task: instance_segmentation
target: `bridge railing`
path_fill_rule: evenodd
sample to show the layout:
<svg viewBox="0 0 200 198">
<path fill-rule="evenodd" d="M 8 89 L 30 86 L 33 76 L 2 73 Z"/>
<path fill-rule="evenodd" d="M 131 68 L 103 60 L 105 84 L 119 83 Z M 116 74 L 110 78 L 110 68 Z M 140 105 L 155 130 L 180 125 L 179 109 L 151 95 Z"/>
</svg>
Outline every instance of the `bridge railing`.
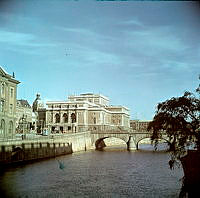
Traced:
<svg viewBox="0 0 200 198">
<path fill-rule="evenodd" d="M 118 133 L 121 134 L 123 133 L 128 134 L 126 133 L 133 134 L 152 134 L 152 131 L 148 131 L 144 129 L 139 130 L 135 130 L 131 128 L 114 127 L 110 128 L 112 127 L 108 127 L 106 128 L 102 128 L 94 130 L 95 129 L 90 130 L 92 134 L 93 133 L 116 133 L 114 134 Z"/>
<path fill-rule="evenodd" d="M 117 133 L 117 132 L 121 133 L 122 131 L 126 132 L 131 130 L 129 129 L 131 128 L 118 126 L 114 126 L 98 125 L 90 125 L 88 128 L 88 130 L 95 133 L 102 132 L 102 133 L 107 132 L 113 133 L 113 132 Z"/>
</svg>

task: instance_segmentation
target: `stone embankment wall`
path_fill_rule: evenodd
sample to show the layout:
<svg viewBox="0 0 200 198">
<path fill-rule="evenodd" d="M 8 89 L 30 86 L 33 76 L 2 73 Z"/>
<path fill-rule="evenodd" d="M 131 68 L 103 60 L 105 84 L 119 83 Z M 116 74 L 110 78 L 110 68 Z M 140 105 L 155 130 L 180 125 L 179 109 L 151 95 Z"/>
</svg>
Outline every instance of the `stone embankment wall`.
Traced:
<svg viewBox="0 0 200 198">
<path fill-rule="evenodd" d="M 4 142 L 0 142 L 0 164 L 7 164 L 11 163 L 28 161 L 41 159 L 46 158 L 55 157 L 61 155 L 70 154 L 74 152 L 91 149 L 91 139 L 90 132 L 82 132 L 82 133 L 59 135 L 49 136 L 36 139 L 24 140 L 15 140 Z"/>
<path fill-rule="evenodd" d="M 41 159 L 46 158 L 54 157 L 66 154 L 71 154 L 72 152 L 72 145 L 67 143 L 57 143 L 41 142 L 35 143 L 24 143 L 12 145 L 2 145 L 0 148 L 1 149 L 0 156 L 0 163 L 1 165 L 5 164 L 28 161 Z"/>
<path fill-rule="evenodd" d="M 72 144 L 72 152 L 84 151 L 89 150 L 92 148 L 91 141 L 91 133 L 89 132 L 82 132 L 78 133 L 66 134 L 62 136 L 53 137 L 58 141 L 62 142 L 66 142 L 66 141 L 70 144 Z"/>
</svg>

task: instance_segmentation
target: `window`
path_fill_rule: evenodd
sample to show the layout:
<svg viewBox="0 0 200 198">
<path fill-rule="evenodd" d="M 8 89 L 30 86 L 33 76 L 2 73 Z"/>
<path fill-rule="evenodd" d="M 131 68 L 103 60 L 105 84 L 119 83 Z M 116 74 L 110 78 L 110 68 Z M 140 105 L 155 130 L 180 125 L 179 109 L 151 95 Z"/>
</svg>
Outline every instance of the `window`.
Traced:
<svg viewBox="0 0 200 198">
<path fill-rule="evenodd" d="M 72 113 L 71 116 L 71 122 L 74 123 L 76 122 L 76 117 L 75 113 Z"/>
<path fill-rule="evenodd" d="M 57 113 L 55 116 L 56 121 L 55 119 L 56 124 L 57 123 L 60 123 L 60 115 Z"/>
<path fill-rule="evenodd" d="M 95 103 L 99 103 L 99 100 L 97 99 L 94 100 Z"/>
<path fill-rule="evenodd" d="M 9 123 L 9 133 L 12 133 L 13 129 L 13 122 L 11 120 Z"/>
<path fill-rule="evenodd" d="M 96 118 L 94 116 L 94 120 L 93 118 L 94 121 L 94 124 L 96 124 Z"/>
<path fill-rule="evenodd" d="M 10 104 L 9 107 L 9 113 L 12 114 L 13 112 L 13 104 Z"/>
<path fill-rule="evenodd" d="M 76 101 L 84 101 L 84 99 L 76 99 Z"/>
<path fill-rule="evenodd" d="M 5 105 L 5 101 L 3 100 L 1 100 L 0 103 L 0 112 L 4 112 Z"/>
<path fill-rule="evenodd" d="M 10 97 L 13 98 L 14 94 L 14 89 L 12 87 L 10 90 Z"/>
<path fill-rule="evenodd" d="M 63 122 L 66 123 L 68 122 L 68 116 L 65 112 L 63 115 Z"/>
<path fill-rule="evenodd" d="M 5 132 L 5 122 L 2 118 L 0 125 L 0 135 L 3 135 Z"/>
<path fill-rule="evenodd" d="M 4 83 L 2 83 L 1 88 L 1 93 L 3 96 L 5 91 L 5 87 Z"/>
<path fill-rule="evenodd" d="M 71 130 L 71 126 L 68 126 L 68 130 Z"/>
</svg>

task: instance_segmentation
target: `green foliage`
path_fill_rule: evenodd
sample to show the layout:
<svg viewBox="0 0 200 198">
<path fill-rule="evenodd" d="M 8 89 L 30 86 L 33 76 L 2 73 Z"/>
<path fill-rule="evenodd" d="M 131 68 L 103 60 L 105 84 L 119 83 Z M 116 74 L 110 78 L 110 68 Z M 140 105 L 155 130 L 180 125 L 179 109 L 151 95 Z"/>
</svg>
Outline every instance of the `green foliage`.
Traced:
<svg viewBox="0 0 200 198">
<path fill-rule="evenodd" d="M 179 97 L 174 97 L 161 103 L 157 104 L 157 110 L 152 122 L 149 123 L 148 130 L 153 132 L 151 137 L 152 143 L 154 143 L 156 148 L 158 141 L 162 136 L 162 134 L 166 134 L 168 136 L 170 144 L 170 150 L 172 154 L 172 158 L 170 161 L 170 166 L 171 168 L 175 161 L 180 160 L 180 157 L 184 155 L 189 147 L 189 146 L 193 146 L 195 149 L 200 150 L 200 92 L 200 85 L 196 90 L 196 94 L 189 92 L 185 92 L 183 96 Z"/>
</svg>

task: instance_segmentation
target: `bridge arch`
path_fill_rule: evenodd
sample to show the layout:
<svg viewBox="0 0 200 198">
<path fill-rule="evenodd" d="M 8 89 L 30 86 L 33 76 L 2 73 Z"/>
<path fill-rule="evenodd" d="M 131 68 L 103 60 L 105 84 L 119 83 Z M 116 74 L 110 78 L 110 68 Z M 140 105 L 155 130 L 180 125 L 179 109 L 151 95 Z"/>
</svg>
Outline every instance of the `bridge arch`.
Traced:
<svg viewBox="0 0 200 198">
<path fill-rule="evenodd" d="M 142 140 L 146 139 L 150 139 L 152 137 L 147 136 L 145 137 L 143 137 L 138 140 L 137 139 L 136 146 L 137 151 L 139 148 L 139 144 Z M 170 141 L 165 138 L 159 138 L 158 141 L 163 141 L 169 145 L 170 147 L 171 143 L 169 142 Z"/>
<path fill-rule="evenodd" d="M 99 143 L 104 139 L 113 137 L 118 138 L 122 140 L 127 144 L 127 148 L 129 151 L 138 149 L 138 144 L 139 146 L 140 141 L 146 138 L 151 138 L 152 134 L 152 133 L 141 131 L 119 131 L 91 131 L 91 144 L 97 148 Z M 170 147 L 171 145 L 169 139 L 165 133 L 163 133 L 161 138 L 169 144 Z"/>
<path fill-rule="evenodd" d="M 122 140 L 124 142 L 126 143 L 124 144 L 127 144 L 127 140 L 128 141 L 126 136 L 121 135 L 120 137 L 119 134 L 113 135 L 113 134 L 111 135 L 100 135 L 96 138 L 94 140 L 94 144 L 96 149 L 102 148 L 101 147 L 101 146 L 105 147 L 106 146 L 103 140 L 107 139 L 108 138 L 114 138 Z"/>
<path fill-rule="evenodd" d="M 20 160 L 24 160 L 25 154 L 24 149 L 20 146 L 14 146 L 12 150 L 11 157 L 11 161 L 14 161 L 12 162 Z"/>
</svg>

